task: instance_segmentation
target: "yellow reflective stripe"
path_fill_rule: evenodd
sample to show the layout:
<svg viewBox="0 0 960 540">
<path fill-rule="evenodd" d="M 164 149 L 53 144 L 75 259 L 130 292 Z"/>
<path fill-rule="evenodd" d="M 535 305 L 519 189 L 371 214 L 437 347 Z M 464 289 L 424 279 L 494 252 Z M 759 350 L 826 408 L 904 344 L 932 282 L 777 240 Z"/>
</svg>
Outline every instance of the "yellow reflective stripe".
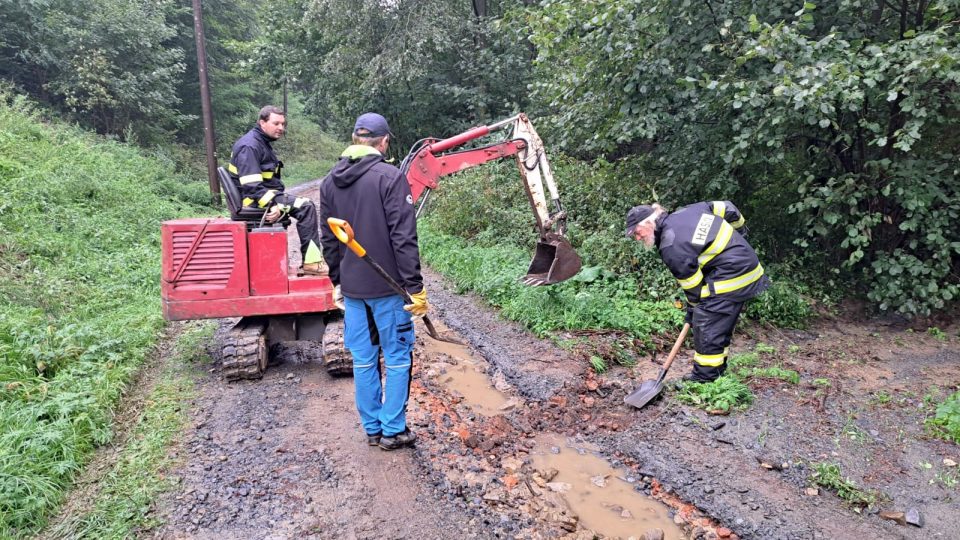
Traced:
<svg viewBox="0 0 960 540">
<path fill-rule="evenodd" d="M 695 287 L 700 284 L 703 280 L 703 276 L 702 271 L 698 268 L 695 274 L 688 278 L 684 279 L 677 279 L 682 289 L 687 290 L 691 289 Z"/>
<path fill-rule="evenodd" d="M 236 166 L 234 164 L 230 163 L 229 163 L 227 167 L 228 171 L 233 174 L 238 174 L 238 170 Z"/>
<path fill-rule="evenodd" d="M 726 280 L 716 282 L 713 284 L 716 294 L 721 294 L 731 292 L 745 287 L 755 282 L 763 275 L 764 271 L 762 265 L 758 264 L 756 268 L 741 276 Z"/>
<path fill-rule="evenodd" d="M 717 236 L 714 241 L 698 258 L 698 262 L 701 267 L 705 266 L 713 258 L 725 249 L 731 238 L 734 230 L 731 225 L 724 221 L 722 221 Z"/>
<path fill-rule="evenodd" d="M 242 204 L 244 206 L 249 206 L 253 204 L 254 200 L 251 198 L 248 197 L 243 199 Z"/>
<path fill-rule="evenodd" d="M 724 352 L 717 354 L 710 354 L 710 355 L 695 353 L 694 358 L 695 362 L 703 366 L 712 367 L 717 367 L 723 365 L 728 353 L 728 348 L 724 348 Z"/>
<path fill-rule="evenodd" d="M 317 245 L 310 239 L 307 250 L 303 257 L 304 264 L 311 264 L 320 262 L 323 260 L 322 257 L 321 252 Z"/>
<path fill-rule="evenodd" d="M 241 185 L 245 185 L 254 183 L 261 182 L 263 178 L 260 174 L 251 174 L 249 175 L 241 176 L 239 180 Z"/>
<path fill-rule="evenodd" d="M 274 176 L 274 172 L 272 171 L 262 171 L 261 174 L 264 180 L 265 179 L 270 179 Z"/>
<path fill-rule="evenodd" d="M 734 229 L 738 229 L 741 227 L 745 224 L 745 218 L 741 215 L 740 219 L 733 223 L 732 222 L 732 226 Z"/>
<path fill-rule="evenodd" d="M 258 200 L 258 205 L 261 209 L 265 207 L 273 200 L 277 193 L 275 190 L 268 190 L 265 195 Z"/>
<path fill-rule="evenodd" d="M 310 201 L 310 199 L 309 198 L 305 198 L 297 197 L 294 202 L 293 207 L 294 208 L 298 209 L 304 204 Z"/>
<path fill-rule="evenodd" d="M 723 201 L 713 201 L 712 205 L 713 207 L 713 213 L 719 217 L 723 218 L 725 214 L 725 205 Z"/>
</svg>

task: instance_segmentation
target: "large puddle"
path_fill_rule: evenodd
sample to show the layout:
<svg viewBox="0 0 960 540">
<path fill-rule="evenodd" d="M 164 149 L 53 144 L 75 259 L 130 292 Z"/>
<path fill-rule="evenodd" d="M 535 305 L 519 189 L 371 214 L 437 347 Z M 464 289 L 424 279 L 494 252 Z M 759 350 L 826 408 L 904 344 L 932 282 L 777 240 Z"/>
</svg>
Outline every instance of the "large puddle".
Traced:
<svg viewBox="0 0 960 540">
<path fill-rule="evenodd" d="M 513 401 L 502 392 L 496 389 L 486 371 L 487 362 L 472 355 L 468 347 L 435 340 L 427 337 L 423 339 L 425 353 L 431 360 L 428 370 L 435 372 L 437 381 L 450 391 L 462 397 L 464 403 L 477 413 L 486 416 L 502 414 L 509 409 Z M 440 321 L 434 320 L 434 324 L 441 335 L 453 335 Z"/>
<path fill-rule="evenodd" d="M 640 537 L 647 530 L 658 528 L 664 531 L 666 540 L 683 539 L 683 533 L 670 517 L 666 506 L 634 490 L 634 484 L 628 482 L 624 474 L 614 469 L 603 459 L 595 455 L 598 449 L 585 443 L 574 443 L 559 435 L 552 434 L 539 436 L 532 454 L 533 465 L 540 471 L 554 470 L 559 471 L 548 486 L 561 493 L 572 511 L 578 516 L 582 526 L 606 537 Z"/>
</svg>

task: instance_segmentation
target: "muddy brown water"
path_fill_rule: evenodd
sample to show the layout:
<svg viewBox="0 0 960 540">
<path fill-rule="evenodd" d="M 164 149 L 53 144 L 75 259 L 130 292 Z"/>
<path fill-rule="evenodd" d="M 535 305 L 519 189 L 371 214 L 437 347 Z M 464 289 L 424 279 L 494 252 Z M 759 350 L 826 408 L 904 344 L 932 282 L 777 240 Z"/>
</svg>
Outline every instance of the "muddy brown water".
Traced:
<svg viewBox="0 0 960 540">
<path fill-rule="evenodd" d="M 425 338 L 423 342 L 423 349 L 427 357 L 439 359 L 432 365 L 430 375 L 434 376 L 436 381 L 458 396 L 462 396 L 463 402 L 476 412 L 485 416 L 501 415 L 513 402 L 506 394 L 498 390 L 488 375 L 488 364 L 480 357 L 476 355 L 466 346 Z M 439 322 L 434 322 L 440 333 L 450 333 L 449 329 Z"/>
<path fill-rule="evenodd" d="M 534 466 L 540 470 L 554 469 L 558 471 L 549 486 L 560 492 L 584 527 L 606 537 L 639 537 L 647 530 L 658 528 L 664 531 L 665 540 L 679 540 L 685 537 L 683 533 L 670 517 L 666 506 L 636 491 L 630 477 L 610 466 L 608 462 L 597 455 L 600 449 L 588 443 L 577 443 L 557 434 L 544 434 L 537 438 L 537 444 L 532 453 Z"/>
</svg>

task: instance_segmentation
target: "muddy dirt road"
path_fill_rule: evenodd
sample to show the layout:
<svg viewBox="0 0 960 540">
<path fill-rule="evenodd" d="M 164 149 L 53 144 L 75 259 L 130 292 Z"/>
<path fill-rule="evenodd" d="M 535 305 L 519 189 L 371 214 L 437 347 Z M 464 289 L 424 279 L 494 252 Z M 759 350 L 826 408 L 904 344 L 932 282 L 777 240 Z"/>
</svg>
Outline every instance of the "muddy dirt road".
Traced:
<svg viewBox="0 0 960 540">
<path fill-rule="evenodd" d="M 286 347 L 261 381 L 228 384 L 220 379 L 216 360 L 201 368 L 198 397 L 192 404 L 192 423 L 180 447 L 179 490 L 159 501 L 154 510 L 167 524 L 150 535 L 157 538 L 624 538 L 792 538 L 956 538 L 956 469 L 946 464 L 960 461 L 958 446 L 928 437 L 922 425 L 933 386 L 945 391 L 960 380 L 960 357 L 955 330 L 944 339 L 877 323 L 822 326 L 806 332 L 748 330 L 736 338 L 733 352 L 751 350 L 759 340 L 774 347 L 764 361 L 799 371 L 799 385 L 771 379 L 751 385 L 758 398 L 748 410 L 718 417 L 677 403 L 672 394 L 640 411 L 622 404 L 623 397 L 643 379 L 655 376 L 659 366 L 647 357 L 635 368 L 616 368 L 599 377 L 575 353 L 530 335 L 471 297 L 453 294 L 440 277 L 427 273 L 433 319 L 468 343 L 464 348 L 433 342 L 419 329 L 408 421 L 419 437 L 416 448 L 390 452 L 367 446 L 353 403 L 352 379 L 333 379 L 318 365 L 319 352 L 308 347 Z M 815 463 L 838 463 L 847 478 L 882 495 L 880 503 L 871 508 L 852 508 L 826 489 L 814 490 L 809 478 Z M 923 527 L 880 518 L 879 511 L 917 511 Z M 680 376 L 690 363 L 689 354 L 679 358 L 672 378 Z"/>
</svg>

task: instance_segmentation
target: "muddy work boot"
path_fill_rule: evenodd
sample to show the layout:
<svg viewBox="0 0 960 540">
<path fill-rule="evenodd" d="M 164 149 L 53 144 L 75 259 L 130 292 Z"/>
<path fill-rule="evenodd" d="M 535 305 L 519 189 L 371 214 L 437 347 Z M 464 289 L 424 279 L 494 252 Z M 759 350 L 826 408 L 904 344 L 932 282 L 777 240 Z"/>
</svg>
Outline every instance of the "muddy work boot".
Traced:
<svg viewBox="0 0 960 540">
<path fill-rule="evenodd" d="M 723 365 L 715 367 L 702 366 L 695 363 L 692 371 L 682 377 L 684 382 L 705 383 L 709 383 L 714 381 L 720 377 L 726 371 L 726 364 L 724 363 Z"/>
<path fill-rule="evenodd" d="M 300 270 L 300 275 L 306 275 L 323 276 L 328 275 L 328 269 L 324 262 L 320 262 L 312 263 L 308 263 L 303 265 Z"/>
<path fill-rule="evenodd" d="M 382 433 L 378 433 L 374 434 L 366 434 L 368 446 L 378 446 L 380 442 L 382 437 Z"/>
<path fill-rule="evenodd" d="M 390 451 L 413 445 L 416 439 L 416 434 L 406 428 L 404 432 L 391 436 L 384 436 L 379 439 L 379 447 L 383 450 Z"/>
</svg>

